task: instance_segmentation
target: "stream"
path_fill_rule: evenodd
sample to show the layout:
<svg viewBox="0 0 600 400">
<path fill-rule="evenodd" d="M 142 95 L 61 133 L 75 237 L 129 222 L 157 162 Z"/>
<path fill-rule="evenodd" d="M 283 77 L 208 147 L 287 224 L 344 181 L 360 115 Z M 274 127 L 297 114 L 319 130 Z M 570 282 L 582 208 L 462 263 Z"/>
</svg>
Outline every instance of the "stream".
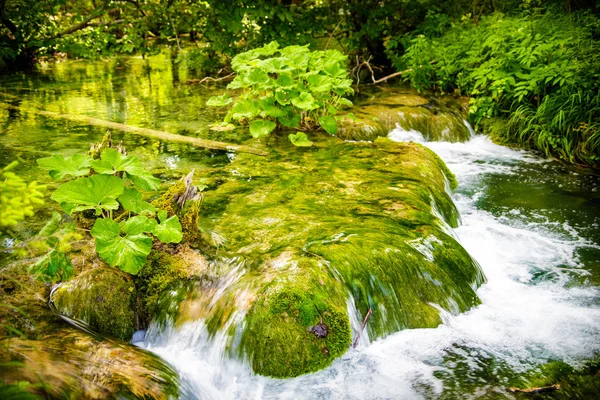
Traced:
<svg viewBox="0 0 600 400">
<path fill-rule="evenodd" d="M 397 128 L 388 135 L 393 141 L 420 141 L 439 155 L 457 177 L 459 187 L 452 195 L 461 215 L 461 225 L 452 233 L 480 265 L 488 281 L 477 290 L 482 304 L 460 315 L 443 312 L 443 324 L 434 329 L 408 329 L 371 342 L 365 333 L 356 349 L 351 349 L 326 370 L 292 379 L 278 380 L 254 375 L 248 363 L 225 357 L 226 336 L 218 334 L 210 339 L 203 321 L 187 323 L 177 328 L 151 326 L 139 345 L 157 354 L 173 365 L 182 377 L 182 397 L 192 399 L 365 399 L 506 398 L 505 388 L 519 376 L 550 361 L 562 361 L 576 368 L 600 355 L 600 176 L 536 156 L 530 152 L 497 145 L 476 133 L 466 143 L 426 142 L 420 133 Z M 56 153 L 71 154 L 85 150 L 90 143 L 99 141 L 106 130 L 49 119 L 26 113 L 27 107 L 42 107 L 53 111 L 78 113 L 135 125 L 222 141 L 242 141 L 231 133 L 209 132 L 206 125 L 219 119 L 203 106 L 206 99 L 220 90 L 185 84 L 187 73 L 164 56 L 156 56 L 145 62 L 140 58 L 125 58 L 110 62 L 85 63 L 64 63 L 29 74 L 0 77 L 0 99 L 22 108 L 22 113 L 0 109 L 0 166 L 19 159 L 18 174 L 50 184 L 48 177 L 36 167 L 34 159 Z M 164 182 L 172 182 L 191 169 L 216 168 L 230 163 L 231 154 L 192 149 L 188 146 L 114 133 L 135 154 L 139 154 Z M 36 231 L 53 211 L 50 203 L 38 212 L 35 221 L 17 227 L 16 237 L 26 237 Z M 361 323 L 349 300 L 355 335 Z M 3 237 L 1 247 L 10 249 L 15 240 Z"/>
</svg>

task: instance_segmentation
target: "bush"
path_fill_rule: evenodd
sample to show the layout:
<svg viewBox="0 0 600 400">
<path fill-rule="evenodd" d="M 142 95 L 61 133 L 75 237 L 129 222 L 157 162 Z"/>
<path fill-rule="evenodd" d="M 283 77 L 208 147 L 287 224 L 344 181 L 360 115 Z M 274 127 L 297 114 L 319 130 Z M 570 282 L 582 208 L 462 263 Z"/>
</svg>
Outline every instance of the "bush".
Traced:
<svg viewBox="0 0 600 400">
<path fill-rule="evenodd" d="M 342 107 L 352 106 L 352 102 L 343 96 L 354 94 L 345 64 L 347 57 L 336 50 L 318 51 L 310 51 L 307 46 L 290 46 L 280 49 L 276 41 L 265 46 L 239 54 L 232 61 L 232 68 L 238 74 L 228 86 L 229 89 L 241 89 L 242 93 L 235 101 L 227 95 L 210 98 L 206 105 L 221 107 L 234 103 L 225 118 L 225 122 L 249 123 L 250 132 L 254 138 L 266 136 L 279 127 L 283 127 L 308 131 L 321 128 L 333 136 L 337 133 L 338 127 L 335 116 Z M 299 146 L 306 146 L 312 144 L 303 132 L 289 135 L 291 142 Z"/>
<path fill-rule="evenodd" d="M 478 126 L 496 126 L 494 134 L 503 141 L 531 146 L 551 155 L 573 162 L 581 162 L 592 165 L 600 162 L 600 126 L 597 121 L 599 117 L 600 61 L 598 39 L 593 35 L 600 29 L 600 19 L 584 12 L 564 15 L 547 12 L 508 16 L 498 13 L 482 17 L 478 24 L 467 18 L 455 25 L 439 38 L 415 37 L 404 55 L 395 59 L 397 69 L 410 69 L 406 75 L 414 87 L 471 96 L 470 103 L 470 118 Z M 508 124 L 489 124 L 489 119 L 497 117 L 509 118 Z"/>
</svg>

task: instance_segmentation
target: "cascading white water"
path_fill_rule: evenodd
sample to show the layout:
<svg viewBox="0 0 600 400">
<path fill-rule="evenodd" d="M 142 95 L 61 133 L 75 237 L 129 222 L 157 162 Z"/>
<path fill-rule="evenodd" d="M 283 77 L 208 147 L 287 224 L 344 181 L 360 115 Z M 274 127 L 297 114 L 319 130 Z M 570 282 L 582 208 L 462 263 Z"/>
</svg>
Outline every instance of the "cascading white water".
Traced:
<svg viewBox="0 0 600 400">
<path fill-rule="evenodd" d="M 565 223 L 559 225 L 550 217 L 529 219 L 514 208 L 495 214 L 481 208 L 478 202 L 487 189 L 485 180 L 489 175 L 510 176 L 519 165 L 527 165 L 542 170 L 546 161 L 524 151 L 517 151 L 493 144 L 483 136 L 475 136 L 467 143 L 426 142 L 418 132 L 396 129 L 389 134 L 394 141 L 412 140 L 424 143 L 442 157 L 459 180 L 459 191 L 453 196 L 462 217 L 462 225 L 454 231 L 460 242 L 480 264 L 488 280 L 478 291 L 482 304 L 466 313 L 455 316 L 443 312 L 444 323 L 437 328 L 405 330 L 371 343 L 364 337 L 357 349 L 351 349 L 328 369 L 294 379 L 278 380 L 256 376 L 245 363 L 227 358 L 224 354 L 225 340 L 220 337 L 209 339 L 203 322 L 189 323 L 177 329 L 170 328 L 149 334 L 146 342 L 140 344 L 170 362 L 182 376 L 185 397 L 196 399 L 252 399 L 267 398 L 290 399 L 368 399 L 373 398 L 406 399 L 435 397 L 465 379 L 464 374 L 473 382 L 491 374 L 498 377 L 497 385 L 502 385 L 502 367 L 520 373 L 549 360 L 561 360 L 575 365 L 600 351 L 600 292 L 596 286 L 566 285 L 571 277 L 588 273 L 576 255 L 579 248 L 598 247 Z M 535 279 L 540 271 L 550 275 L 553 279 Z M 537 216 L 543 216 L 547 210 L 537 210 Z M 488 360 L 494 360 L 494 366 L 488 365 Z M 483 381 L 477 386 L 486 388 Z"/>
</svg>

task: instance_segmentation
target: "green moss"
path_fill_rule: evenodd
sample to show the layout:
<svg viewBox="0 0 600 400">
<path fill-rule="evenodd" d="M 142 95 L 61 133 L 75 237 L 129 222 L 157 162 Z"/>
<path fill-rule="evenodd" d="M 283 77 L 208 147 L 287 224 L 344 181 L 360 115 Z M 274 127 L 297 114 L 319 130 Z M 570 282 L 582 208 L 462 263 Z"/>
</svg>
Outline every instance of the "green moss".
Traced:
<svg viewBox="0 0 600 400">
<path fill-rule="evenodd" d="M 115 269 L 109 268 L 94 268 L 84 272 L 71 281 L 62 284 L 53 294 L 52 299 L 58 311 L 62 314 L 87 323 L 95 332 L 125 340 L 129 340 L 134 332 L 136 324 L 135 311 L 136 292 L 133 282 L 129 276 Z"/>
<path fill-rule="evenodd" d="M 194 268 L 190 259 L 181 252 L 171 254 L 164 250 L 153 250 L 149 255 L 146 263 L 134 278 L 141 302 L 141 312 L 142 320 L 147 324 L 152 320 L 163 323 L 167 318 L 177 314 L 179 303 L 183 300 L 186 289 L 191 280 Z"/>
<path fill-rule="evenodd" d="M 210 333 L 225 330 L 230 334 L 229 347 L 233 354 L 250 357 L 255 372 L 276 377 L 295 376 L 325 367 L 346 350 L 350 342 L 349 319 L 345 312 L 349 293 L 363 318 L 371 307 L 373 313 L 367 325 L 372 338 L 382 337 L 401 329 L 434 327 L 441 323 L 438 306 L 457 314 L 479 303 L 474 289 L 485 280 L 478 266 L 455 240 L 446 233 L 448 225 L 457 226 L 458 213 L 446 189 L 446 179 L 454 180 L 442 161 L 426 147 L 412 143 L 398 143 L 381 138 L 372 143 L 344 143 L 329 137 L 314 135 L 315 146 L 307 150 L 276 142 L 269 158 L 240 154 L 220 174 L 220 185 L 208 192 L 200 214 L 204 230 L 222 238 L 217 254 L 244 259 L 244 273 L 222 288 L 217 301 L 209 301 L 226 279 L 217 277 L 211 284 L 194 288 L 180 307 L 178 322 L 204 318 Z M 321 320 L 335 331 L 330 337 L 318 338 L 307 330 Z M 235 341 L 241 335 L 241 344 Z"/>
<path fill-rule="evenodd" d="M 330 279 L 319 264 L 310 258 L 294 257 L 288 261 L 296 265 L 296 269 L 292 276 L 279 277 L 265 287 L 246 318 L 247 326 L 243 333 L 241 350 L 252 360 L 253 370 L 260 374 L 280 378 L 292 377 L 321 369 L 329 365 L 349 348 L 351 341 L 351 333 L 343 295 L 339 283 Z M 327 328 L 327 336 L 319 337 L 309 330 L 322 322 Z"/>
</svg>

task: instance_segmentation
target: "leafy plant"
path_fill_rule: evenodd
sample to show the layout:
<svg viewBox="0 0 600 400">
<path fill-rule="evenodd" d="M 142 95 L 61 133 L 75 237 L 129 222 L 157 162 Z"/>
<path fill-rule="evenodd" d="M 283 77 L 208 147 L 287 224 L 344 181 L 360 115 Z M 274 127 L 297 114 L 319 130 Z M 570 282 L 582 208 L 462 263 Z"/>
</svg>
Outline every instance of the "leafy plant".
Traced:
<svg viewBox="0 0 600 400">
<path fill-rule="evenodd" d="M 146 259 L 152 248 L 153 236 L 165 243 L 179 243 L 182 239 L 182 227 L 177 216 L 168 217 L 167 211 L 159 210 L 144 200 L 141 190 L 156 190 L 160 181 L 143 168 L 139 159 L 134 156 L 128 156 L 110 147 L 102 150 L 98 159 L 87 156 L 77 155 L 66 157 L 55 156 L 37 160 L 39 166 L 47 170 L 53 178 L 72 176 L 78 178 L 61 185 L 50 197 L 59 203 L 62 209 L 68 214 L 92 211 L 96 219 L 90 233 L 95 238 L 97 251 L 101 258 L 109 264 L 131 274 L 136 274 L 145 263 Z M 35 269 L 47 271 L 47 275 L 54 276 L 53 271 L 58 270 L 68 272 L 68 266 L 61 252 L 53 249 Z"/>
<path fill-rule="evenodd" d="M 351 106 L 352 102 L 344 96 L 354 94 L 345 64 L 348 58 L 337 50 L 317 51 L 310 51 L 307 46 L 289 46 L 281 49 L 276 41 L 267 45 L 239 54 L 232 59 L 231 66 L 238 76 L 228 85 L 228 89 L 238 89 L 243 91 L 235 101 L 227 95 L 213 97 L 207 101 L 207 106 L 224 107 L 234 103 L 225 118 L 225 122 L 235 121 L 242 124 L 247 123 L 252 136 L 256 138 L 267 136 L 275 130 L 282 127 L 308 131 L 320 128 L 332 135 L 337 133 L 338 126 L 335 116 L 341 108 Z M 302 143 L 306 146 L 309 141 L 292 140 L 293 144 Z"/>
<path fill-rule="evenodd" d="M 600 163 L 600 127 L 597 121 L 600 117 L 600 51 L 600 42 L 595 34 L 600 27 L 600 18 L 587 13 L 557 14 L 548 10 L 543 13 L 528 2 L 520 15 L 509 16 L 497 13 L 476 20 L 468 16 L 453 26 L 440 37 L 416 37 L 402 56 L 395 58 L 397 69 L 408 71 L 404 74 L 414 87 L 470 96 L 470 119 L 480 128 L 488 129 L 498 140 L 533 147 L 547 154 L 572 162 L 592 165 Z M 505 118 L 509 123 L 494 123 L 494 118 Z"/>
</svg>

